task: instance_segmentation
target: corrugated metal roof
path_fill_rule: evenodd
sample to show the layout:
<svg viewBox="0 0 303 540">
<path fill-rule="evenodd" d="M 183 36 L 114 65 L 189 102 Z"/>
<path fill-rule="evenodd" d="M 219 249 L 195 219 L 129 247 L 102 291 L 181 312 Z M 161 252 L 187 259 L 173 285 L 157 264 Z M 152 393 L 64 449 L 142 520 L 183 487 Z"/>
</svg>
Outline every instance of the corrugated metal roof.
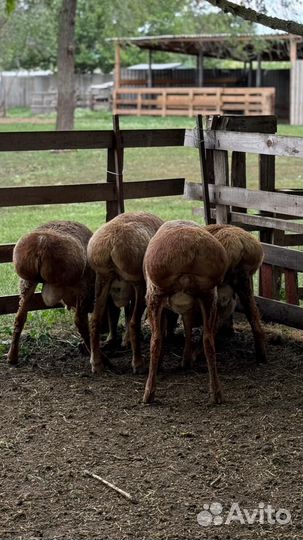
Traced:
<svg viewBox="0 0 303 540">
<path fill-rule="evenodd" d="M 200 53 L 207 57 L 222 59 L 247 60 L 255 60 L 259 57 L 264 61 L 288 61 L 290 53 L 289 48 L 289 42 L 291 38 L 297 41 L 298 58 L 303 58 L 303 36 L 294 36 L 284 33 L 274 33 L 270 34 L 206 34 L 184 35 L 173 35 L 134 37 L 128 37 L 113 38 L 110 40 L 123 46 L 135 45 L 143 49 L 178 53 L 190 55 L 199 55 Z"/>
<path fill-rule="evenodd" d="M 154 70 L 161 70 L 174 69 L 178 68 L 183 65 L 180 63 L 152 63 L 151 65 L 151 69 Z M 131 70 L 148 70 L 149 68 L 149 64 L 147 63 L 141 63 L 129 67 L 126 69 Z"/>
</svg>

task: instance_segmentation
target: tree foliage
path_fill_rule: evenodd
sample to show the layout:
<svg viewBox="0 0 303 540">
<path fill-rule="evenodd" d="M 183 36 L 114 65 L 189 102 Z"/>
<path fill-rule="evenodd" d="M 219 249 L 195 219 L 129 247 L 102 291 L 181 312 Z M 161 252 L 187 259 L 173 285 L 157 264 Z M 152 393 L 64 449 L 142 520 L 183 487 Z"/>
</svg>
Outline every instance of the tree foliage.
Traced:
<svg viewBox="0 0 303 540">
<path fill-rule="evenodd" d="M 197 5 L 191 0 L 122 0 L 77 0 L 77 7 L 75 37 L 75 69 L 79 72 L 91 72 L 98 68 L 105 72 L 111 71 L 114 64 L 114 48 L 110 38 L 119 37 L 168 34 L 231 33 L 248 32 L 251 28 L 251 24 L 239 18 L 226 14 L 217 15 L 207 12 L 207 2 Z M 19 69 L 56 69 L 57 61 L 57 47 L 59 12 L 61 5 L 61 0 L 16 0 L 15 11 L 7 16 L 7 0 L 0 0 L 1 11 L 0 22 L 0 70 Z M 136 47 L 129 47 L 122 51 L 122 65 L 128 65 L 146 60 L 146 52 L 140 50 Z M 155 53 L 154 61 L 164 61 L 170 58 L 168 53 Z"/>
<path fill-rule="evenodd" d="M 291 14 L 302 5 L 303 0 L 277 0 L 282 9 L 276 10 L 280 15 L 281 19 L 270 17 L 269 4 L 267 0 L 167 0 L 92 0 L 77 0 L 77 7 L 75 37 L 75 69 L 79 72 L 92 72 L 98 68 L 105 72 L 111 71 L 114 64 L 114 48 L 110 38 L 130 36 L 213 33 L 227 33 L 234 35 L 253 31 L 254 23 L 274 18 L 275 28 L 281 28 L 276 22 L 282 20 L 285 28 L 288 22 L 283 19 L 288 8 Z M 58 25 L 61 0 L 0 0 L 0 70 L 21 69 L 56 69 L 57 63 Z M 147 55 L 136 47 L 129 47 L 121 53 L 122 66 L 146 61 Z M 168 53 L 154 53 L 154 61 L 164 61 L 170 59 Z M 211 4 L 221 8 L 219 15 L 209 10 Z M 299 26 L 303 26 L 295 21 L 289 21 Z M 174 60 L 179 58 L 174 54 Z"/>
</svg>

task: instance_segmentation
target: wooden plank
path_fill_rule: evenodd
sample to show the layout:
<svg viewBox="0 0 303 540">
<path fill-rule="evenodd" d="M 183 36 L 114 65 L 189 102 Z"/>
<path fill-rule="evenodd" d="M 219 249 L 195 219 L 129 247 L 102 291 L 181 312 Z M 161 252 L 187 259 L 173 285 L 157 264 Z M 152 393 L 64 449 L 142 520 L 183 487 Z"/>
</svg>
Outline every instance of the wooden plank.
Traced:
<svg viewBox="0 0 303 540">
<path fill-rule="evenodd" d="M 0 245 L 0 263 L 4 263 L 11 262 L 12 260 L 12 256 L 13 252 L 14 244 L 3 244 L 5 245 Z"/>
<path fill-rule="evenodd" d="M 0 133 L 0 151 L 28 151 L 41 150 L 64 149 L 81 149 L 108 148 L 113 146 L 113 133 L 111 130 L 103 131 L 90 130 L 88 131 L 66 131 L 44 132 L 34 132 Z"/>
<path fill-rule="evenodd" d="M 126 182 L 124 185 L 124 199 L 136 199 L 152 197 L 168 196 L 179 195 L 183 195 L 184 190 L 184 186 L 185 178 L 175 178 L 173 179 L 166 179 L 152 180 L 136 181 Z"/>
<path fill-rule="evenodd" d="M 262 116 L 254 118 L 247 116 L 241 116 L 235 115 L 223 116 L 218 115 L 208 118 L 207 126 L 209 130 L 220 130 L 254 132 L 252 131 L 262 132 L 266 128 L 266 132 L 272 132 L 273 129 L 276 129 L 277 124 L 277 120 L 275 116 L 266 117 Z M 232 152 L 231 167 L 231 186 L 236 187 L 246 188 L 246 154 L 242 152 Z M 232 210 L 245 213 L 246 209 L 243 208 L 233 207 Z M 206 153 L 210 153 L 213 155 L 215 151 L 207 150 Z"/>
<path fill-rule="evenodd" d="M 303 198 L 299 196 L 285 195 L 280 193 L 262 192 L 255 190 L 250 190 L 225 186 L 215 186 L 209 185 L 210 199 L 212 203 L 224 205 L 235 205 L 258 210 L 262 210 L 282 214 L 291 215 L 299 218 L 303 218 Z M 184 194 L 186 198 L 194 200 L 203 200 L 203 195 L 201 186 L 197 183 L 191 182 L 185 182 L 185 190 Z"/>
<path fill-rule="evenodd" d="M 0 188 L 0 206 L 22 206 L 31 205 L 54 204 L 85 202 L 112 201 L 115 200 L 115 186 L 110 183 L 104 184 L 86 184 L 59 186 L 41 186 L 21 188 Z M 184 178 L 176 178 L 174 179 L 165 179 L 128 182 L 124 184 L 126 198 L 139 198 L 143 197 L 154 196 L 183 194 L 184 184 Z"/>
<path fill-rule="evenodd" d="M 275 156 L 259 155 L 259 189 L 263 191 L 270 192 L 275 192 Z M 264 242 L 271 243 L 273 239 L 273 231 L 269 230 L 261 231 L 260 236 L 260 240 Z"/>
<path fill-rule="evenodd" d="M 275 300 L 268 299 L 261 297 L 257 296 L 256 301 L 263 320 L 270 322 L 280 323 L 294 328 L 303 329 L 303 309 L 298 306 L 280 302 Z"/>
<path fill-rule="evenodd" d="M 265 263 L 284 268 L 286 268 L 300 272 L 303 272 L 303 252 L 270 244 L 262 243 L 262 245 L 264 252 L 264 261 Z"/>
<path fill-rule="evenodd" d="M 259 155 L 259 187 L 260 191 L 275 192 L 275 156 Z M 283 238 L 284 232 L 279 230 L 267 229 L 265 230 L 261 230 L 259 237 L 261 242 L 277 244 L 281 244 Z M 273 277 L 272 281 L 273 293 L 272 297 L 276 299 L 280 299 L 281 277 L 281 272 L 279 268 L 273 268 Z M 261 297 L 263 294 L 262 285 L 264 280 L 262 278 L 263 266 L 260 270 L 259 289 L 259 293 Z M 273 215 L 266 213 L 265 211 L 265 215 Z"/>
<path fill-rule="evenodd" d="M 215 187 L 220 189 L 222 185 L 223 186 L 227 186 L 229 181 L 228 170 L 228 156 L 227 152 L 223 151 L 218 151 L 214 153 L 214 165 Z M 216 222 L 220 224 L 229 223 L 229 218 L 230 208 L 219 200 L 216 200 Z"/>
<path fill-rule="evenodd" d="M 256 229 L 264 228 L 277 229 L 285 231 L 292 231 L 298 233 L 300 237 L 303 232 L 303 224 L 284 220 L 280 219 L 256 215 L 249 215 L 236 212 L 231 212 L 231 220 L 232 224 L 236 225 L 240 225 L 245 224 L 250 225 Z M 285 239 L 286 238 L 294 235 L 286 235 Z"/>
<path fill-rule="evenodd" d="M 117 207 L 118 213 L 124 213 L 124 206 L 123 183 L 123 174 L 124 154 L 124 150 L 122 141 L 122 137 L 120 129 L 119 121 L 119 117 L 117 114 L 113 116 L 113 124 L 115 139 L 114 151 L 115 161 L 115 179 L 116 189 Z"/>
<path fill-rule="evenodd" d="M 283 243 L 280 245 L 287 246 L 302 246 L 303 244 L 303 234 L 285 234 L 283 237 Z"/>
<path fill-rule="evenodd" d="M 0 133 L 0 151 L 27 151 L 61 149 L 93 149 L 112 148 L 114 145 L 114 134 L 112 130 L 106 131 L 93 131 L 39 132 Z M 185 129 L 176 129 L 130 130 L 121 130 L 121 134 L 124 148 L 150 146 L 154 147 L 161 146 L 184 146 L 184 141 Z"/>
<path fill-rule="evenodd" d="M 246 154 L 242 152 L 232 152 L 231 169 L 231 186 L 234 187 L 246 188 Z M 246 209 L 239 207 L 232 207 L 232 211 L 245 213 Z"/>
<path fill-rule="evenodd" d="M 11 295 L 7 296 L 0 297 L 0 315 L 16 313 L 18 309 L 19 301 L 19 295 Z M 36 311 L 34 310 L 61 308 L 62 310 L 63 305 L 57 305 L 53 307 L 46 306 L 43 301 L 41 293 L 35 293 L 32 298 L 29 304 L 29 311 Z"/>
<path fill-rule="evenodd" d="M 239 88 L 231 87 L 225 87 L 221 89 L 225 96 L 232 95 L 239 95 L 244 96 L 249 100 L 250 97 L 258 96 L 262 97 L 266 95 L 271 95 L 274 93 L 275 89 L 274 87 L 237 87 Z"/>
<path fill-rule="evenodd" d="M 107 152 L 107 166 L 106 179 L 109 184 L 112 187 L 114 196 L 109 200 L 106 201 L 106 221 L 110 220 L 119 214 L 118 203 L 116 196 L 116 186 L 115 163 L 115 152 L 114 148 L 110 148 Z"/>
<path fill-rule="evenodd" d="M 173 178 L 169 179 L 149 180 L 128 182 L 124 184 L 125 194 L 125 199 L 136 199 L 153 197 L 168 196 L 183 195 L 185 178 Z M 8 244 L 4 245 L 0 245 L 0 263 L 4 263 L 11 262 L 14 244 Z M 107 212 L 107 220 L 111 219 L 117 215 L 114 210 L 112 214 Z M 113 203 L 115 207 L 116 201 L 114 200 L 106 202 L 110 205 Z M 82 186 L 86 189 L 86 184 Z"/>
<path fill-rule="evenodd" d="M 299 305 L 298 279 L 297 274 L 295 271 L 287 269 L 284 270 L 285 276 L 285 285 L 286 301 L 291 304 Z"/>
<path fill-rule="evenodd" d="M 50 204 L 74 203 L 83 202 L 108 201 L 115 198 L 114 187 L 109 184 L 103 183 L 101 184 L 84 184 L 44 186 L 26 187 L 0 188 L 0 206 L 20 206 Z"/>
<path fill-rule="evenodd" d="M 264 262 L 261 267 L 262 271 L 260 273 L 259 279 L 260 283 L 259 286 L 259 290 L 262 290 L 262 296 L 266 298 L 273 298 L 273 267 L 265 262 Z"/>
<path fill-rule="evenodd" d="M 205 133 L 205 145 L 207 149 L 244 152 L 256 154 L 283 156 L 291 156 L 301 158 L 303 157 L 303 138 L 287 136 L 269 135 L 258 133 L 248 133 L 238 132 L 216 131 L 212 130 Z M 195 130 L 186 130 L 184 145 L 198 147 L 195 135 Z"/>
<path fill-rule="evenodd" d="M 123 144 L 123 148 L 156 147 L 167 147 L 182 146 L 184 145 L 185 129 L 180 129 L 177 128 L 173 129 L 157 129 L 147 130 L 143 129 L 133 130 L 122 130 Z"/>
</svg>

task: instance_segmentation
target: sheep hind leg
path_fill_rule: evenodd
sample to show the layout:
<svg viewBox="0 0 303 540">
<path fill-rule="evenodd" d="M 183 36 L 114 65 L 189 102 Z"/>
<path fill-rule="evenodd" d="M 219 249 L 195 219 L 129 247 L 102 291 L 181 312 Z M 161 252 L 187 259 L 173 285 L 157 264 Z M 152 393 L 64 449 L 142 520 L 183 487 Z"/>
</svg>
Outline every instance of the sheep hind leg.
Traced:
<svg viewBox="0 0 303 540">
<path fill-rule="evenodd" d="M 144 368 L 144 364 L 141 353 L 141 347 L 140 343 L 141 335 L 141 322 L 143 313 L 145 308 L 144 293 L 145 293 L 144 286 L 138 284 L 135 288 L 135 298 L 134 305 L 130 321 L 128 326 L 129 330 L 129 334 L 132 351 L 132 365 L 133 373 L 135 374 L 139 372 Z"/>
<path fill-rule="evenodd" d="M 130 343 L 129 324 L 131 314 L 131 310 L 130 303 L 124 307 L 125 325 L 125 330 L 123 334 L 122 341 L 121 343 L 122 347 L 129 347 Z"/>
<path fill-rule="evenodd" d="M 25 280 L 21 280 L 20 285 L 20 296 L 19 307 L 15 318 L 13 335 L 11 345 L 7 355 L 8 363 L 15 366 L 18 362 L 18 357 L 20 337 L 26 321 L 29 307 L 29 303 L 34 294 L 37 284 L 36 282 L 30 282 Z"/>
<path fill-rule="evenodd" d="M 256 363 L 266 363 L 267 361 L 265 349 L 265 336 L 261 324 L 259 311 L 254 297 L 252 281 L 251 277 L 244 272 L 239 278 L 235 288 L 238 295 L 248 321 L 251 327 L 254 339 L 256 358 Z"/>
<path fill-rule="evenodd" d="M 115 305 L 110 296 L 109 296 L 108 300 L 107 311 L 107 323 L 109 332 L 106 339 L 102 344 L 103 349 L 108 348 L 115 345 L 117 341 L 117 334 L 118 324 L 120 316 L 120 309 Z"/>
<path fill-rule="evenodd" d="M 95 304 L 93 312 L 90 319 L 90 350 L 91 352 L 90 361 L 92 373 L 96 374 L 100 374 L 104 368 L 104 365 L 108 362 L 105 356 L 100 349 L 99 338 L 100 328 L 106 313 L 107 302 L 111 284 L 111 278 L 106 281 L 101 281 L 100 276 L 97 275 L 96 279 L 95 296 Z"/>
<path fill-rule="evenodd" d="M 182 316 L 184 330 L 185 338 L 185 342 L 182 361 L 182 369 L 191 369 L 193 364 L 193 359 L 192 336 L 192 331 L 193 321 L 192 310 L 190 310 L 185 313 Z"/>
<path fill-rule="evenodd" d="M 211 402 L 213 403 L 220 404 L 223 402 L 223 396 L 217 370 L 215 343 L 215 334 L 217 314 L 217 305 L 216 292 L 213 290 L 204 294 L 199 301 L 203 317 L 203 347 L 208 366 Z"/>
<path fill-rule="evenodd" d="M 162 320 L 163 302 L 163 297 L 157 296 L 151 299 L 148 303 L 148 315 L 151 328 L 150 355 L 149 373 L 147 378 L 143 400 L 144 403 L 151 403 L 154 399 L 156 384 L 156 380 L 159 362 L 161 358 L 162 350 L 163 334 L 161 324 Z"/>
<path fill-rule="evenodd" d="M 89 329 L 88 314 L 81 304 L 77 304 L 76 309 L 74 321 L 76 326 L 83 341 L 84 346 L 83 348 L 83 352 L 90 354 L 90 338 Z"/>
</svg>

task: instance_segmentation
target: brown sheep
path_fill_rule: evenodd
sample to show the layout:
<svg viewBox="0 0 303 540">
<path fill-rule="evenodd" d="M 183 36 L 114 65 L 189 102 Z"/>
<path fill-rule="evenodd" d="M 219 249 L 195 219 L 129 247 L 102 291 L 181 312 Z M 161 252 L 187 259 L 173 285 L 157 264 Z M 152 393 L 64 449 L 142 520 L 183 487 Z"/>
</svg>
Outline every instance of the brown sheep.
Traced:
<svg viewBox="0 0 303 540">
<path fill-rule="evenodd" d="M 132 305 L 128 327 L 129 337 L 132 349 L 132 367 L 134 373 L 143 367 L 140 344 L 141 319 L 145 308 L 145 283 L 142 266 L 146 249 L 149 242 L 164 221 L 150 213 L 140 212 L 121 214 L 104 225 L 95 232 L 88 244 L 88 260 L 90 265 L 96 272 L 95 306 L 90 320 L 91 340 L 91 365 L 93 373 L 99 374 L 103 370 L 104 358 L 99 346 L 99 328 L 104 319 L 109 295 L 111 295 L 114 301 L 119 307 Z M 115 298 L 115 289 L 119 285 L 122 291 L 118 295 L 120 299 Z"/>
<path fill-rule="evenodd" d="M 88 351 L 90 343 L 89 337 L 88 314 L 93 308 L 95 275 L 87 263 L 86 248 L 92 233 L 86 226 L 76 222 L 68 221 L 53 221 L 39 227 L 32 232 L 20 238 L 13 251 L 13 261 L 17 273 L 20 277 L 20 303 L 15 319 L 12 342 L 8 354 L 8 362 L 15 365 L 18 360 L 18 353 L 20 336 L 26 320 L 30 301 L 33 296 L 38 283 L 43 283 L 42 290 L 42 295 L 44 302 L 47 306 L 53 306 L 60 302 L 70 308 L 75 308 L 75 323 Z"/>
<path fill-rule="evenodd" d="M 228 267 L 226 275 L 224 279 L 224 286 L 229 285 L 238 296 L 244 310 L 246 316 L 251 326 L 254 338 L 256 355 L 256 359 L 258 363 L 262 363 L 266 362 L 266 357 L 264 339 L 264 333 L 260 321 L 260 317 L 253 293 L 253 288 L 252 277 L 261 265 L 264 256 L 261 243 L 253 236 L 248 232 L 239 227 L 228 225 L 220 225 L 215 224 L 205 227 L 221 244 L 225 249 L 228 261 Z"/>
<path fill-rule="evenodd" d="M 193 221 L 181 221 L 177 220 L 164 223 L 149 243 L 144 260 L 144 268 L 147 286 L 147 306 L 151 329 L 150 364 L 143 401 L 147 403 L 153 400 L 156 386 L 156 376 L 161 353 L 163 337 L 163 310 L 166 306 L 183 315 L 185 335 L 185 343 L 184 358 L 185 364 L 191 357 L 191 343 L 192 315 L 194 303 L 198 303 L 202 313 L 203 325 L 203 347 L 208 364 L 210 383 L 210 392 L 213 403 L 222 403 L 222 394 L 217 372 L 214 336 L 216 323 L 217 301 L 217 286 L 223 282 L 227 267 L 227 258 L 224 248 L 210 233 Z"/>
</svg>

